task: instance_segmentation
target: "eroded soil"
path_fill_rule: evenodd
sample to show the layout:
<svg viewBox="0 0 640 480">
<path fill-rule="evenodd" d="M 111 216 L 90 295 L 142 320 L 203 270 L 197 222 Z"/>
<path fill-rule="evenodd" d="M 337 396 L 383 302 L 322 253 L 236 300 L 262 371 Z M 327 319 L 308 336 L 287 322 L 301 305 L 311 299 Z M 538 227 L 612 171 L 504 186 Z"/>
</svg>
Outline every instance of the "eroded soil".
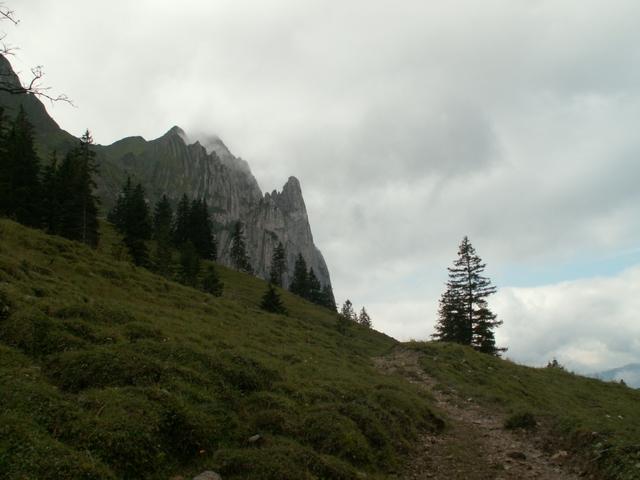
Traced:
<svg viewBox="0 0 640 480">
<path fill-rule="evenodd" d="M 411 382 L 418 385 L 434 398 L 436 406 L 446 418 L 447 428 L 439 435 L 424 435 L 406 470 L 400 478 L 407 480 L 433 479 L 438 480 L 488 480 L 526 480 L 530 479 L 571 480 L 583 477 L 576 468 L 571 467 L 567 453 L 562 451 L 545 452 L 540 447 L 541 439 L 538 435 L 528 432 L 515 432 L 503 429 L 505 415 L 482 408 L 471 399 L 460 398 L 452 391 L 444 392 L 436 387 L 436 381 L 425 373 L 419 365 L 420 352 L 399 348 L 388 355 L 375 360 L 376 366 L 385 373 L 401 375 Z"/>
</svg>

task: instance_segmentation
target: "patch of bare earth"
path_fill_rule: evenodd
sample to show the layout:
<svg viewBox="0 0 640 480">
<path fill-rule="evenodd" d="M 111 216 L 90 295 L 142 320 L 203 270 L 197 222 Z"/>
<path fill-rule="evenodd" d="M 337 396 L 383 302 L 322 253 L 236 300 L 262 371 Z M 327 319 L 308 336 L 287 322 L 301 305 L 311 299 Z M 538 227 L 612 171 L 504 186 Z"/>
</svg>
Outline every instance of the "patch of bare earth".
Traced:
<svg viewBox="0 0 640 480">
<path fill-rule="evenodd" d="M 435 479 L 440 480 L 483 480 L 487 479 L 504 480 L 524 480 L 533 479 L 566 480 L 577 479 L 581 476 L 566 463 L 565 452 L 545 453 L 536 444 L 541 440 L 531 433 L 507 431 L 503 428 L 505 417 L 498 412 L 490 411 L 474 403 L 472 399 L 461 399 L 453 392 L 443 392 L 435 387 L 437 382 L 425 373 L 419 364 L 420 352 L 398 348 L 387 356 L 375 359 L 376 367 L 387 374 L 398 374 L 427 391 L 435 400 L 437 407 L 445 415 L 447 426 L 440 435 L 423 435 L 406 470 L 400 477 L 405 480 Z"/>
</svg>

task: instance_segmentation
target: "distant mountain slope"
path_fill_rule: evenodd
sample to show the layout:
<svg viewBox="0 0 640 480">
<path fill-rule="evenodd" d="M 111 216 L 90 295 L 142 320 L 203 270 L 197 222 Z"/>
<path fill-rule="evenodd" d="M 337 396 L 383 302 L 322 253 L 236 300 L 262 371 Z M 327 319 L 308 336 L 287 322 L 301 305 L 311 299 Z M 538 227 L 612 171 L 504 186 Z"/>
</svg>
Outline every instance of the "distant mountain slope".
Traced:
<svg viewBox="0 0 640 480">
<path fill-rule="evenodd" d="M 607 381 L 618 381 L 623 380 L 629 386 L 636 388 L 640 388 L 640 364 L 634 363 L 617 368 L 591 374 L 590 376 Z"/>
<path fill-rule="evenodd" d="M 217 136 L 211 135 L 202 146 L 198 141 L 190 144 L 184 131 L 178 127 L 173 127 L 159 138 L 148 141 L 139 136 L 128 137 L 107 146 L 96 145 L 99 167 L 98 192 L 105 212 L 112 207 L 128 174 L 145 187 L 150 202 L 154 203 L 165 193 L 175 205 L 184 193 L 191 198 L 205 198 L 214 217 L 219 247 L 219 260 L 226 265 L 230 265 L 230 234 L 236 221 L 241 220 L 245 225 L 248 253 L 257 276 L 267 278 L 273 251 L 280 241 L 286 247 L 288 272 L 292 274 L 296 256 L 301 253 L 323 285 L 331 283 L 329 271 L 322 255 L 314 242 L 299 181 L 294 177 L 289 178 L 281 191 L 263 194 L 246 161 L 235 157 Z M 11 95 L 0 92 L 0 106 L 5 107 L 8 115 L 12 117 L 22 104 L 35 127 L 41 157 L 46 160 L 54 149 L 62 154 L 77 143 L 77 139 L 60 128 L 48 114 L 42 103 L 32 95 Z M 0 55 L 0 74 L 17 79 L 8 61 Z M 289 275 L 284 275 L 285 286 L 290 281 Z"/>
</svg>

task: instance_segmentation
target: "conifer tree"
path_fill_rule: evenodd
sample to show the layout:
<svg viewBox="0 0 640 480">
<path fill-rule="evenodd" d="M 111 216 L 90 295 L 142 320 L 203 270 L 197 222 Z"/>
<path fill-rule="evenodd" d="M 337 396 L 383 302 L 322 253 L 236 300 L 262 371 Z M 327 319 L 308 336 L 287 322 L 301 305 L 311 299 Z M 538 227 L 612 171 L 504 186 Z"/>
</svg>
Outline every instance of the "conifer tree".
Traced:
<svg viewBox="0 0 640 480">
<path fill-rule="evenodd" d="M 314 271 L 312 267 L 311 267 L 308 273 L 307 278 L 308 291 L 307 294 L 307 299 L 313 303 L 320 305 L 322 305 L 322 288 L 320 283 L 316 276 Z"/>
<path fill-rule="evenodd" d="M 153 239 L 160 240 L 169 241 L 172 232 L 173 222 L 173 213 L 171 205 L 166 195 L 163 194 L 160 200 L 155 204 L 153 219 Z"/>
<path fill-rule="evenodd" d="M 482 275 L 486 266 L 477 255 L 466 235 L 458 248 L 458 257 L 454 262 L 454 266 L 449 268 L 449 277 L 447 288 L 440 299 L 439 318 L 436 327 L 436 332 L 433 336 L 436 340 L 449 341 L 469 345 L 482 352 L 497 355 L 507 349 L 496 348 L 493 330 L 502 324 L 490 310 L 486 298 L 497 291 L 488 278 Z"/>
<path fill-rule="evenodd" d="M 358 323 L 363 326 L 367 328 L 371 328 L 372 326 L 371 318 L 370 317 L 366 311 L 365 307 L 362 307 L 362 308 L 358 317 Z"/>
<path fill-rule="evenodd" d="M 213 266 L 209 266 L 203 280 L 203 290 L 208 293 L 214 296 L 221 296 L 223 292 L 224 287 L 224 283 L 220 281 L 219 277 L 216 270 Z"/>
<path fill-rule="evenodd" d="M 153 260 L 155 271 L 166 277 L 170 277 L 172 268 L 172 257 L 171 240 L 173 221 L 172 209 L 169 201 L 165 194 L 156 204 L 154 211 L 153 226 L 153 236 L 156 241 L 156 247 Z"/>
<path fill-rule="evenodd" d="M 303 298 L 308 298 L 309 294 L 309 287 L 307 266 L 306 262 L 302 256 L 302 254 L 298 254 L 294 267 L 293 277 L 289 286 L 289 290 L 293 293 Z"/>
<path fill-rule="evenodd" d="M 235 223 L 233 232 L 231 238 L 231 247 L 230 254 L 233 265 L 237 270 L 252 273 L 252 270 L 246 250 L 246 244 L 244 234 L 243 224 L 239 221 Z"/>
<path fill-rule="evenodd" d="M 137 184 L 134 188 L 126 205 L 126 210 L 124 213 L 124 239 L 135 265 L 148 266 L 149 262 L 149 256 L 147 247 L 145 241 L 150 239 L 152 230 L 149 208 L 146 202 L 144 189 L 141 184 Z"/>
<path fill-rule="evenodd" d="M 322 305 L 334 312 L 337 312 L 337 307 L 332 289 L 331 284 L 327 284 L 322 287 L 322 293 L 321 291 L 322 299 Z"/>
<path fill-rule="evenodd" d="M 286 271 L 286 256 L 284 247 L 282 243 L 283 242 L 279 242 L 277 247 L 274 250 L 272 257 L 270 271 L 270 282 L 279 287 L 283 287 L 283 276 Z"/>
<path fill-rule="evenodd" d="M 340 315 L 344 317 L 345 319 L 357 322 L 357 316 L 354 310 L 352 302 L 348 299 L 344 302 L 344 303 L 341 310 Z"/>
<path fill-rule="evenodd" d="M 200 258 L 192 242 L 189 240 L 182 244 L 180 255 L 180 280 L 183 284 L 191 286 L 196 286 L 198 277 L 200 270 Z"/>
<path fill-rule="evenodd" d="M 183 195 L 177 207 L 174 229 L 174 245 L 179 248 L 186 242 L 189 240 L 190 203 L 186 194 Z"/>
<path fill-rule="evenodd" d="M 118 231 L 124 232 L 126 228 L 126 217 L 131 196 L 133 189 L 133 187 L 130 176 L 128 176 L 124 186 L 123 185 L 122 191 L 117 197 L 115 206 L 110 211 L 107 216 L 107 220 L 115 226 Z"/>
<path fill-rule="evenodd" d="M 80 144 L 66 155 L 58 170 L 58 178 L 60 209 L 58 232 L 62 236 L 85 243 L 96 248 L 99 238 L 99 226 L 97 217 L 98 209 L 98 200 L 94 193 L 96 186 L 93 176 L 98 172 L 94 161 L 95 153 L 91 147 L 93 140 L 88 129 L 81 139 Z"/>
<path fill-rule="evenodd" d="M 2 182 L 0 194 L 0 212 L 26 225 L 40 227 L 41 216 L 40 179 L 39 181 L 40 168 L 39 159 L 35 150 L 32 125 L 28 120 L 24 110 L 21 105 L 18 113 L 8 132 L 4 143 L 3 156 L 0 166 L 1 172 L 0 177 Z"/>
<path fill-rule="evenodd" d="M 262 298 L 260 306 L 263 310 L 274 313 L 278 314 L 287 315 L 287 310 L 282 302 L 281 297 L 270 282 L 266 291 Z"/>
<path fill-rule="evenodd" d="M 53 234 L 58 231 L 58 227 L 60 211 L 58 168 L 58 162 L 57 153 L 55 150 L 51 155 L 49 163 L 44 167 L 42 175 L 42 226 L 47 232 Z"/>
<path fill-rule="evenodd" d="M 213 233 L 213 227 L 211 219 L 209 215 L 208 208 L 205 200 L 193 200 L 189 211 L 187 225 L 187 236 L 194 244 L 201 258 L 213 260 L 217 255 L 217 247 L 214 240 Z"/>
</svg>

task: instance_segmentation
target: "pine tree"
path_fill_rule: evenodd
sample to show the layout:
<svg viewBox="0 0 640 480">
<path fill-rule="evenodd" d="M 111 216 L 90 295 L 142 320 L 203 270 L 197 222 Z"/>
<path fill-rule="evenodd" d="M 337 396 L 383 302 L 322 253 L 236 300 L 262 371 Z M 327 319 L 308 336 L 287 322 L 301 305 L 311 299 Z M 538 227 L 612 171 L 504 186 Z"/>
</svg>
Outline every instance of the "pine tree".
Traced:
<svg viewBox="0 0 640 480">
<path fill-rule="evenodd" d="M 233 232 L 231 238 L 231 247 L 230 254 L 233 266 L 239 271 L 243 271 L 248 273 L 252 273 L 252 270 L 246 250 L 246 244 L 244 234 L 243 224 L 239 221 L 235 223 Z"/>
<path fill-rule="evenodd" d="M 262 298 L 260 306 L 263 310 L 274 313 L 278 314 L 287 315 L 287 310 L 283 304 L 279 294 L 270 282 L 265 293 Z"/>
<path fill-rule="evenodd" d="M 488 278 L 482 275 L 486 266 L 477 255 L 466 235 L 459 246 L 458 257 L 454 262 L 454 266 L 449 268 L 449 279 L 446 290 L 440 299 L 439 318 L 436 327 L 436 332 L 433 336 L 436 340 L 449 341 L 469 345 L 482 352 L 497 355 L 506 350 L 495 347 L 494 329 L 502 324 L 490 310 L 486 298 L 497 291 Z"/>
<path fill-rule="evenodd" d="M 117 230 L 123 233 L 126 228 L 126 217 L 131 196 L 133 189 L 133 187 L 130 176 L 128 176 L 120 194 L 119 194 L 114 207 L 110 211 L 107 216 L 107 220 L 115 226 Z"/>
<path fill-rule="evenodd" d="M 60 211 L 58 168 L 58 160 L 56 150 L 51 155 L 49 163 L 44 167 L 42 175 L 42 207 L 41 211 L 42 217 L 42 226 L 48 233 L 55 234 L 58 230 Z"/>
<path fill-rule="evenodd" d="M 153 226 L 153 236 L 156 241 L 156 247 L 153 260 L 154 264 L 154 270 L 158 273 L 166 277 L 170 277 L 172 272 L 172 257 L 171 240 L 173 221 L 173 215 L 170 203 L 165 194 L 156 204 L 154 211 Z"/>
<path fill-rule="evenodd" d="M 144 189 L 141 184 L 137 184 L 132 191 L 124 213 L 124 240 L 135 264 L 141 266 L 148 266 L 149 262 L 149 256 L 147 247 L 145 242 L 151 238 L 152 229 L 149 208 L 146 202 Z"/>
<path fill-rule="evenodd" d="M 345 319 L 357 322 L 357 316 L 354 310 L 352 302 L 348 299 L 344 302 L 344 303 L 341 310 L 340 315 L 344 317 Z"/>
<path fill-rule="evenodd" d="M 219 277 L 216 270 L 213 266 L 209 266 L 206 274 L 203 280 L 203 290 L 206 292 L 218 297 L 222 295 L 224 287 L 224 283 L 220 281 Z"/>
<path fill-rule="evenodd" d="M 95 153 L 91 147 L 93 140 L 88 129 L 81 139 L 80 144 L 66 155 L 58 171 L 58 178 L 60 209 L 58 232 L 61 235 L 71 239 L 80 241 L 96 248 L 99 240 L 99 225 L 97 217 L 98 209 L 98 200 L 94 193 L 96 186 L 93 176 L 98 172 L 94 161 Z"/>
<path fill-rule="evenodd" d="M 367 328 L 371 328 L 372 326 L 371 318 L 370 317 L 366 311 L 365 307 L 362 307 L 362 308 L 358 317 L 358 323 L 363 326 Z"/>
<path fill-rule="evenodd" d="M 187 236 L 194 244 L 201 258 L 211 260 L 215 259 L 217 255 L 217 249 L 212 232 L 213 228 L 212 222 L 210 218 L 206 201 L 202 200 L 193 200 L 189 212 L 187 224 Z"/>
<path fill-rule="evenodd" d="M 174 245 L 179 248 L 186 242 L 189 240 L 189 230 L 190 208 L 190 203 L 186 194 L 184 194 L 178 204 L 176 212 L 176 218 L 174 228 Z"/>
<path fill-rule="evenodd" d="M 322 305 L 334 312 L 337 312 L 337 307 L 332 289 L 331 284 L 327 284 L 322 287 L 322 293 L 321 291 L 322 299 Z"/>
<path fill-rule="evenodd" d="M 188 241 L 182 244 L 180 255 L 180 280 L 184 285 L 195 286 L 197 283 L 198 276 L 200 271 L 200 258 L 192 242 Z"/>
<path fill-rule="evenodd" d="M 171 235 L 173 224 L 173 213 L 171 205 L 166 195 L 163 195 L 159 201 L 155 204 L 153 219 L 153 239 L 160 240 L 168 241 Z"/>
<path fill-rule="evenodd" d="M 320 305 L 322 304 L 322 288 L 320 283 L 315 274 L 313 268 L 310 268 L 307 277 L 308 292 L 307 293 L 307 299 L 313 303 Z"/>
<path fill-rule="evenodd" d="M 301 254 L 298 254 L 294 267 L 293 277 L 289 286 L 289 290 L 293 293 L 303 298 L 308 298 L 309 294 L 309 287 L 307 265 Z"/>
<path fill-rule="evenodd" d="M 283 276 L 286 271 L 286 256 L 284 247 L 282 243 L 283 242 L 279 242 L 273 253 L 272 258 L 270 270 L 270 282 L 279 287 L 283 287 Z"/>
<path fill-rule="evenodd" d="M 22 105 L 7 134 L 4 143 L 3 160 L 0 165 L 2 182 L 2 190 L 0 194 L 0 212 L 26 225 L 39 227 L 41 222 L 41 214 L 40 209 L 42 205 L 39 176 L 40 172 L 39 160 L 35 150 L 33 135 L 33 127 L 28 120 Z"/>
</svg>

